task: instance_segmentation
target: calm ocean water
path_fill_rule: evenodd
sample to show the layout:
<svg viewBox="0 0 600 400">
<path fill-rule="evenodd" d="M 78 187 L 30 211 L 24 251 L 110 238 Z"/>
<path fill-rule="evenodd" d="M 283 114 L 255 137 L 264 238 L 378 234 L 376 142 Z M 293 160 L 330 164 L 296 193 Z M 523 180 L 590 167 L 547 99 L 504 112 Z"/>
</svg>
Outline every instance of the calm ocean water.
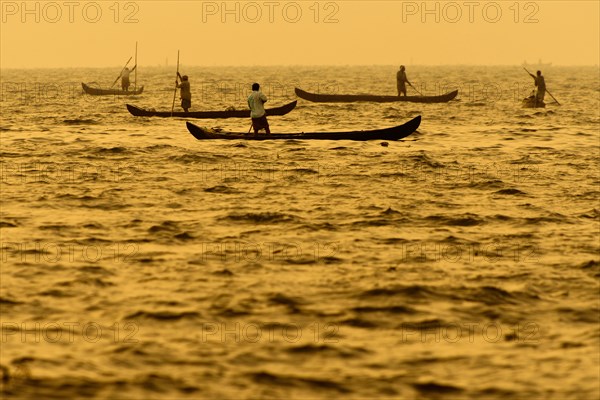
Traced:
<svg viewBox="0 0 600 400">
<path fill-rule="evenodd" d="M 432 95 L 460 88 L 458 99 L 446 104 L 320 104 L 299 100 L 297 108 L 286 116 L 269 118 L 272 131 L 292 132 L 369 129 L 400 124 L 419 114 L 423 118 L 420 130 L 401 142 L 295 141 L 251 142 L 197 141 L 186 131 L 184 119 L 135 118 L 126 111 L 125 103 L 169 111 L 173 100 L 174 68 L 140 68 L 137 81 L 146 88 L 140 97 L 92 97 L 81 94 L 81 81 L 109 87 L 118 73 L 118 69 L 12 70 L 2 71 L 1 192 L 0 346 L 1 394 L 9 398 L 214 399 L 278 398 L 419 399 L 594 399 L 600 396 L 599 294 L 599 68 L 553 66 L 544 72 L 548 88 L 561 105 L 546 95 L 547 109 L 521 109 L 520 100 L 531 92 L 533 81 L 520 67 L 411 67 L 407 69 L 408 77 L 421 92 Z M 272 107 L 294 100 L 294 86 L 313 92 L 395 94 L 395 66 L 320 67 L 263 67 L 181 68 L 191 78 L 193 111 L 244 107 L 251 82 L 260 81 Z M 196 120 L 199 125 L 243 132 L 249 129 L 248 119 Z"/>
</svg>

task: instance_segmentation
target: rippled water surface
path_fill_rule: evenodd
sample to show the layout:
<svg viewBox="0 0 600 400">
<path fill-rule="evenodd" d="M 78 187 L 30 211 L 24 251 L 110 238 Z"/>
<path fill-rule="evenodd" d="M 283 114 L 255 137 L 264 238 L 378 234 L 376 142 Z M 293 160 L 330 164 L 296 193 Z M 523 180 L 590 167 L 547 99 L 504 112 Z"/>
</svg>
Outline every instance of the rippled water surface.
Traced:
<svg viewBox="0 0 600 400">
<path fill-rule="evenodd" d="M 2 246 L 0 297 L 2 395 L 11 398 L 227 398 L 562 399 L 591 399 L 600 397 L 599 371 L 599 85 L 597 68 L 554 67 L 544 72 L 548 88 L 561 105 L 546 96 L 547 109 L 522 109 L 519 101 L 531 91 L 532 79 L 519 67 L 412 67 L 407 75 L 420 91 L 432 95 L 460 88 L 458 99 L 446 104 L 389 103 L 317 104 L 299 99 L 297 108 L 286 116 L 269 118 L 273 132 L 362 130 L 397 125 L 421 114 L 420 130 L 401 142 L 297 141 L 196 141 L 185 129 L 185 119 L 136 118 L 127 113 L 125 103 L 167 111 L 173 103 L 174 70 L 165 68 L 140 68 L 138 80 L 146 88 L 137 98 L 82 96 L 80 81 L 110 86 L 118 70 L 10 70 L 2 72 L 2 178 L 0 231 Z M 394 94 L 396 67 L 258 67 L 188 68 L 194 98 L 192 110 L 222 110 L 229 106 L 243 108 L 250 83 L 261 82 L 273 108 L 295 99 L 294 86 L 313 92 Z M 195 120 L 199 125 L 243 132 L 250 126 L 247 119 Z"/>
</svg>

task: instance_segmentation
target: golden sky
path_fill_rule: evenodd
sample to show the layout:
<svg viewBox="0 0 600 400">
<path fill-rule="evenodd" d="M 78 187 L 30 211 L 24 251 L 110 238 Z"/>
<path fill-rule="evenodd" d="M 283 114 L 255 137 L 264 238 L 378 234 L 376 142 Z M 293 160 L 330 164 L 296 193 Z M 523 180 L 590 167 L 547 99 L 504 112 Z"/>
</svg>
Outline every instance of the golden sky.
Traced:
<svg viewBox="0 0 600 400">
<path fill-rule="evenodd" d="M 120 66 L 133 54 L 138 41 L 138 64 L 143 65 L 173 65 L 180 49 L 182 65 L 327 65 L 418 64 L 429 65 L 448 64 L 515 65 L 523 63 L 551 62 L 555 65 L 595 65 L 599 63 L 600 1 L 515 1 L 331 1 L 151 1 L 1 1 L 0 64 L 1 68 L 80 67 Z"/>
</svg>

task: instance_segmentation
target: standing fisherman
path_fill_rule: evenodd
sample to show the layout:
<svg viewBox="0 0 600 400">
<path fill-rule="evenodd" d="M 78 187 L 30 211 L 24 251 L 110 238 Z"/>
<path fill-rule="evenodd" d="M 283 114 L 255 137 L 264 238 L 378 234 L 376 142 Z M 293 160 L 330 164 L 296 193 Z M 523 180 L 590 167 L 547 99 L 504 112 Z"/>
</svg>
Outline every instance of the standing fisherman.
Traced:
<svg viewBox="0 0 600 400">
<path fill-rule="evenodd" d="M 541 104 L 543 104 L 544 96 L 545 98 L 546 89 L 545 80 L 540 70 L 537 71 L 537 76 L 532 75 L 534 74 L 529 73 L 529 74 L 534 80 L 536 88 L 537 86 L 536 97 L 536 105 Z"/>
<path fill-rule="evenodd" d="M 129 77 L 131 72 L 132 72 L 136 69 L 135 65 L 130 71 L 126 66 L 123 70 L 121 74 L 121 82 L 122 90 L 127 91 L 130 85 L 130 79 Z"/>
<path fill-rule="evenodd" d="M 177 71 L 177 76 L 182 80 L 181 85 L 176 78 L 176 87 L 181 89 L 180 90 L 181 106 L 185 112 L 188 112 L 188 109 L 191 108 L 191 97 L 192 99 L 190 83 L 187 75 L 181 76 Z"/>
<path fill-rule="evenodd" d="M 266 134 L 270 134 L 270 128 L 266 116 L 266 112 L 264 108 L 264 103 L 267 102 L 267 97 L 263 93 L 259 91 L 260 87 L 259 83 L 253 83 L 252 88 L 252 92 L 248 98 L 248 104 L 251 111 L 252 126 L 256 135 L 260 129 L 265 129 Z"/>
<path fill-rule="evenodd" d="M 396 76 L 397 82 L 398 97 L 402 94 L 406 97 L 406 88 L 405 83 L 407 83 L 412 86 L 412 85 L 408 80 L 406 75 L 405 68 L 402 64 Z"/>
</svg>

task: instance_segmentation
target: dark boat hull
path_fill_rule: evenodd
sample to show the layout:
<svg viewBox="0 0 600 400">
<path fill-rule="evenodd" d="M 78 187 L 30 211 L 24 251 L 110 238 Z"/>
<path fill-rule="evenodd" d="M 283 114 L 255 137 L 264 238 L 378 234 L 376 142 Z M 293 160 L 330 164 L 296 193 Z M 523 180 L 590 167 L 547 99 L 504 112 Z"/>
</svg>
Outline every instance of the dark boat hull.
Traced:
<svg viewBox="0 0 600 400">
<path fill-rule="evenodd" d="M 185 122 L 190 133 L 198 140 L 212 139 L 243 140 L 287 140 L 291 139 L 302 140 L 352 140 L 356 141 L 379 140 L 399 140 L 408 136 L 412 133 L 419 127 L 421 120 L 421 116 L 418 116 L 404 124 L 395 127 L 366 131 L 338 132 L 304 133 L 278 134 L 272 134 L 268 135 L 264 134 L 254 135 L 240 133 L 218 132 L 197 126 L 189 122 Z"/>
<path fill-rule="evenodd" d="M 546 104 L 542 101 L 543 102 L 536 102 L 536 100 L 535 96 L 531 96 L 522 100 L 522 104 L 523 108 L 545 108 Z"/>
<path fill-rule="evenodd" d="M 230 118 L 250 118 L 250 110 L 214 111 L 182 112 L 156 111 L 151 111 L 142 109 L 129 104 L 126 104 L 127 108 L 131 114 L 135 116 L 152 117 L 177 117 L 203 119 Z M 279 116 L 284 115 L 292 111 L 296 107 L 297 101 L 293 101 L 293 102 L 277 108 L 266 109 L 267 116 Z"/>
<path fill-rule="evenodd" d="M 100 96 L 104 95 L 125 96 L 129 96 L 138 95 L 142 93 L 144 88 L 143 86 L 136 90 L 129 91 L 125 91 L 117 89 L 106 89 L 94 88 L 89 86 L 82 82 L 82 87 L 85 93 L 89 95 Z"/>
<path fill-rule="evenodd" d="M 458 94 L 458 90 L 453 91 L 439 96 L 390 96 L 368 95 L 350 95 L 320 94 L 310 93 L 295 87 L 295 92 L 298 97 L 313 102 L 378 102 L 382 103 L 389 102 L 406 102 L 429 103 L 438 103 L 447 102 L 455 98 Z"/>
</svg>

